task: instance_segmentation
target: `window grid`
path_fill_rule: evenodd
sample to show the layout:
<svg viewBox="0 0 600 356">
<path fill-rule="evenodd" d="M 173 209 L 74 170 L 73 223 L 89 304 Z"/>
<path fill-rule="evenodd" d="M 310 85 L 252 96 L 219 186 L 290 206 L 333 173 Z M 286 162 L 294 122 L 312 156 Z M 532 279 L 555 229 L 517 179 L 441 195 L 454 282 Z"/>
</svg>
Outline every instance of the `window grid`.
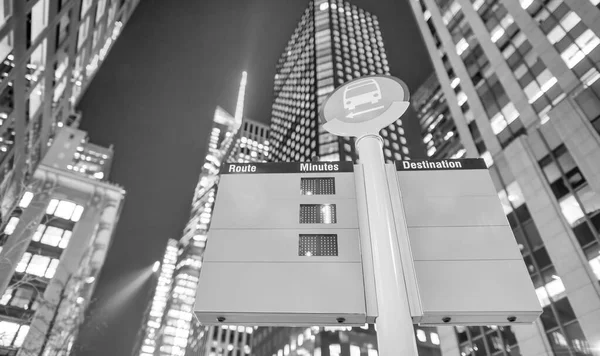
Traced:
<svg viewBox="0 0 600 356">
<path fill-rule="evenodd" d="M 531 278 L 543 308 L 541 320 L 549 342 L 556 351 L 558 334 L 565 336 L 565 327 L 579 328 L 579 324 L 564 292 L 564 287 L 556 272 L 552 262 L 547 253 L 538 231 L 532 219 L 526 204 L 517 207 L 512 201 L 507 201 L 512 211 L 506 215 L 520 245 L 522 254 Z M 500 170 L 497 166 L 492 166 L 498 176 L 500 183 L 506 192 L 508 187 Z M 575 355 L 570 351 L 575 348 L 570 347 L 565 350 L 560 350 L 554 354 Z M 586 337 L 576 340 L 583 346 L 587 345 Z M 574 340 L 567 340 L 563 338 L 565 343 L 571 345 L 576 344 Z"/>
<path fill-rule="evenodd" d="M 338 249 L 337 234 L 300 234 L 299 243 L 299 248 L 298 252 L 299 256 L 338 256 Z"/>
<path fill-rule="evenodd" d="M 301 224 L 332 224 L 337 222 L 336 213 L 336 204 L 300 204 L 300 214 L 299 219 Z"/>
<path fill-rule="evenodd" d="M 301 178 L 301 195 L 333 195 L 336 193 L 335 188 L 335 179 L 332 177 L 322 177 L 317 178 Z"/>
</svg>

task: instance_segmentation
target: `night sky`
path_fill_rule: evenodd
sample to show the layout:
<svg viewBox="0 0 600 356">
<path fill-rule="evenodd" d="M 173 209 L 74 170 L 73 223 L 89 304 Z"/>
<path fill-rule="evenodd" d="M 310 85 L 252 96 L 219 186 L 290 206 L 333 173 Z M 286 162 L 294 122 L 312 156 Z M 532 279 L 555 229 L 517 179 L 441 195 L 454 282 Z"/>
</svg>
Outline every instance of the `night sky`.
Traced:
<svg viewBox="0 0 600 356">
<path fill-rule="evenodd" d="M 80 342 L 78 356 L 104 355 L 129 356 L 141 326 L 141 319 L 150 291 L 149 269 L 155 260 L 161 259 L 168 238 L 179 239 L 189 215 L 191 200 L 205 154 L 213 113 L 218 104 L 233 115 L 241 71 L 249 71 L 244 116 L 266 123 L 270 120 L 273 80 L 276 63 L 304 10 L 309 1 L 255 0 L 168 0 L 142 0 L 78 106 L 83 114 L 81 129 L 88 131 L 92 142 L 102 145 L 114 144 L 115 156 L 110 179 L 127 190 L 125 205 L 94 298 L 94 303 Z M 392 74 L 404 80 L 413 93 L 433 71 L 407 0 L 355 0 L 351 2 L 379 17 Z M 412 112 L 403 120 L 407 133 L 419 131 Z M 413 158 L 423 158 L 424 154 L 420 146 L 412 152 Z M 420 137 L 408 136 L 409 144 L 420 143 Z"/>
</svg>

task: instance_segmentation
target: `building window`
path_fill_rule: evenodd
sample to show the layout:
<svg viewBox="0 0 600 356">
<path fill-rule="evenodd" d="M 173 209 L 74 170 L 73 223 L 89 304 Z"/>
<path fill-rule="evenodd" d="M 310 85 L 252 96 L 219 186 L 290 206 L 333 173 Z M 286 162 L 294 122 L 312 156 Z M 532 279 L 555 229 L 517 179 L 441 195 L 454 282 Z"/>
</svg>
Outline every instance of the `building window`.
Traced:
<svg viewBox="0 0 600 356">
<path fill-rule="evenodd" d="M 325 177 L 323 178 L 301 178 L 301 195 L 335 195 L 335 179 L 332 177 Z"/>
<path fill-rule="evenodd" d="M 0 330 L 2 330 L 2 333 L 0 333 L 0 345 L 7 347 L 21 347 L 24 340 L 29 330 L 29 325 L 23 325 L 9 321 L 0 321 Z"/>
<path fill-rule="evenodd" d="M 51 258 L 47 256 L 38 255 L 25 252 L 21 260 L 18 264 L 16 268 L 16 272 L 29 274 L 34 275 L 40 277 L 44 277 L 49 279 L 53 277 L 60 260 Z"/>
<path fill-rule="evenodd" d="M 31 21 L 30 44 L 34 42 L 41 33 L 46 27 L 48 23 L 48 11 L 49 9 L 48 4 L 48 0 L 39 0 L 33 7 L 31 11 Z"/>
<path fill-rule="evenodd" d="M 9 220 L 5 227 L 4 232 L 4 234 L 9 235 L 11 235 L 14 231 L 19 221 L 19 218 L 14 216 L 11 216 Z"/>
<path fill-rule="evenodd" d="M 299 243 L 298 256 L 338 256 L 338 251 L 337 234 L 301 234 L 299 238 Z"/>
<path fill-rule="evenodd" d="M 69 201 L 62 200 L 52 199 L 49 204 L 46 210 L 46 214 L 57 216 L 57 217 L 76 222 L 80 219 L 84 210 L 83 206 L 74 203 Z"/>
<path fill-rule="evenodd" d="M 66 248 L 70 240 L 72 233 L 71 231 L 52 226 L 47 226 L 43 224 L 40 224 L 37 229 L 32 238 L 33 241 L 40 242 L 47 245 L 58 247 L 62 249 Z"/>
<path fill-rule="evenodd" d="M 300 204 L 300 224 L 332 224 L 337 222 L 336 213 L 336 204 Z"/>
</svg>

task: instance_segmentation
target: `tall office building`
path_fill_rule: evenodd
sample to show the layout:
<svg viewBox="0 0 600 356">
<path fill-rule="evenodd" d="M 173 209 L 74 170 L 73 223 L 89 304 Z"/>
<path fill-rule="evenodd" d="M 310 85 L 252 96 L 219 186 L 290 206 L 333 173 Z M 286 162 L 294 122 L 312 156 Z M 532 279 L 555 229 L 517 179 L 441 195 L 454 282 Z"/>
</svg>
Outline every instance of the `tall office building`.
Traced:
<svg viewBox="0 0 600 356">
<path fill-rule="evenodd" d="M 417 115 L 421 129 L 421 134 L 426 150 L 427 154 L 431 159 L 452 158 L 461 158 L 465 156 L 466 151 L 462 144 L 454 122 L 450 113 L 449 108 L 436 76 L 433 74 L 418 88 L 412 96 L 411 101 Z"/>
<path fill-rule="evenodd" d="M 377 356 L 377 340 L 374 325 L 366 325 L 362 327 L 312 327 L 308 328 L 296 327 L 277 328 L 273 327 L 259 327 L 254 333 L 252 345 L 253 355 L 262 356 Z M 415 329 L 419 356 L 437 356 L 441 355 L 439 347 L 439 338 L 435 328 L 427 327 L 419 327 Z"/>
<path fill-rule="evenodd" d="M 478 327 L 439 328 L 443 355 L 600 355 L 600 349 L 600 89 L 600 11 L 596 0 L 419 0 L 410 2 L 432 60 L 438 83 L 429 83 L 432 95 L 414 103 L 419 113 L 430 157 L 453 155 L 464 149 L 466 157 L 483 157 L 487 162 L 499 195 L 529 271 L 543 310 L 542 318 L 533 325 L 508 328 Z M 478 282 L 465 276 L 465 284 Z"/>
<path fill-rule="evenodd" d="M 112 156 L 112 150 L 89 143 L 85 132 L 64 126 L 56 135 L 48 152 L 34 173 L 32 181 L 9 218 L 0 238 L 0 288 L 3 292 L 0 301 L 0 355 L 68 355 L 75 340 L 96 285 L 96 281 L 104 262 L 121 209 L 125 194 L 124 189 L 106 182 Z"/>
<path fill-rule="evenodd" d="M 152 300 L 149 304 L 149 308 L 146 312 L 140 335 L 139 346 L 135 348 L 134 353 L 143 356 L 153 356 L 156 349 L 156 342 L 157 332 L 161 325 L 172 284 L 178 253 L 178 241 L 169 238 L 160 267 L 157 281 Z"/>
<path fill-rule="evenodd" d="M 347 2 L 339 0 L 312 0 L 309 4 L 278 62 L 274 82 L 274 97 L 270 138 L 271 150 L 270 161 L 311 161 L 315 156 L 324 161 L 350 161 L 357 162 L 358 156 L 355 150 L 353 138 L 335 136 L 323 130 L 318 119 L 318 111 L 326 98 L 333 90 L 348 81 L 362 76 L 379 74 L 390 75 L 390 70 L 377 17 Z M 269 356 L 324 355 L 356 356 L 377 354 L 376 330 L 371 326 L 363 328 L 275 328 L 259 327 L 255 332 L 252 348 L 256 355 Z M 401 119 L 380 131 L 384 144 L 383 151 L 386 161 L 411 159 Z M 425 336 L 427 328 L 416 329 L 415 333 L 422 341 L 417 344 L 422 355 L 439 355 L 437 333 L 432 329 L 433 340 Z"/>
<path fill-rule="evenodd" d="M 269 130 L 267 126 L 257 122 L 243 118 L 243 109 L 247 74 L 244 71 L 240 85 L 234 116 L 219 107 L 215 110 L 207 151 L 192 201 L 191 215 L 178 246 L 178 255 L 173 276 L 173 280 L 160 325 L 158 329 L 152 352 L 150 348 L 142 349 L 139 355 L 167 356 L 200 355 L 208 355 L 229 350 L 248 355 L 252 328 L 232 326 L 212 327 L 200 326 L 193 314 L 193 309 L 200 270 L 218 184 L 220 166 L 226 162 L 261 162 L 268 158 L 271 149 L 267 140 Z M 235 281 L 223 281 L 223 283 L 235 283 Z"/>
<path fill-rule="evenodd" d="M 390 73 L 382 37 L 377 17 L 342 0 L 315 0 L 310 2 L 278 62 L 274 82 L 274 102 L 272 108 L 271 132 L 269 140 L 272 146 L 272 161 L 310 161 L 317 155 L 320 160 L 333 161 L 356 161 L 357 157 L 353 138 L 334 136 L 323 130 L 319 124 L 318 111 L 326 97 L 337 87 L 348 81 L 365 75 L 384 74 Z M 384 141 L 384 153 L 387 161 L 410 158 L 401 119 L 380 131 Z"/>
<path fill-rule="evenodd" d="M 75 106 L 136 6 L 140 0 L 5 0 L 0 5 L 0 228 L 4 227 L 39 163 L 50 147 L 49 143 L 57 129 L 67 124 Z"/>
</svg>

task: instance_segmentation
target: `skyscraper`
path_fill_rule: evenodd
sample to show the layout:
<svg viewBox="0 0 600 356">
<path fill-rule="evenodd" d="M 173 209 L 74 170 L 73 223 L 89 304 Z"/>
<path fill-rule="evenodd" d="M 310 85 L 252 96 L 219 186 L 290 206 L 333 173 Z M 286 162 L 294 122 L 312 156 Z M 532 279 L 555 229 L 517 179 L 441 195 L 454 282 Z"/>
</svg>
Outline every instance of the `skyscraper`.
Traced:
<svg viewBox="0 0 600 356">
<path fill-rule="evenodd" d="M 136 6 L 140 0 L 32 0 L 28 1 L 6 0 L 0 6 L 0 213 L 0 228 L 4 227 L 39 163 L 49 148 L 47 144 L 55 134 L 56 130 L 66 124 L 78 101 Z"/>
<path fill-rule="evenodd" d="M 144 320 L 144 324 L 140 335 L 139 346 L 134 349 L 134 353 L 139 353 L 140 356 L 150 356 L 154 355 L 156 348 L 156 342 L 157 332 L 161 325 L 173 280 L 173 275 L 177 259 L 178 247 L 177 241 L 169 238 L 165 251 L 160 268 L 156 288 L 155 286 L 153 298 L 146 313 Z"/>
<path fill-rule="evenodd" d="M 523 326 L 510 328 L 482 327 L 439 328 L 443 355 L 514 355 L 600 355 L 600 163 L 600 29 L 597 24 L 600 17 L 597 0 L 421 0 L 410 2 L 432 60 L 439 85 L 439 101 L 429 99 L 432 105 L 424 105 L 428 98 L 414 103 L 425 128 L 424 134 L 430 156 L 456 154 L 444 147 L 462 145 L 467 157 L 483 157 L 486 161 L 534 284 L 544 313 L 533 327 Z M 454 133 L 447 138 L 448 128 L 455 126 Z M 465 283 L 477 283 L 466 276 Z"/>
<path fill-rule="evenodd" d="M 272 146 L 271 161 L 307 161 L 318 155 L 320 160 L 333 161 L 356 161 L 357 157 L 353 138 L 333 136 L 321 128 L 318 121 L 318 111 L 324 100 L 335 88 L 352 79 L 371 74 L 389 74 L 390 70 L 377 17 L 347 2 L 339 0 L 315 0 L 310 2 L 278 62 L 274 82 L 274 102 L 272 108 L 271 132 L 269 140 Z M 410 158 L 402 122 L 400 119 L 380 132 L 384 140 L 384 153 L 387 161 Z"/>
<path fill-rule="evenodd" d="M 324 131 L 318 121 L 318 111 L 326 98 L 334 89 L 346 82 L 362 76 L 379 74 L 390 75 L 390 70 L 377 17 L 347 2 L 338 0 L 311 0 L 278 62 L 274 82 L 275 97 L 273 102 L 270 141 L 272 152 L 271 161 L 307 161 L 316 156 L 322 161 L 358 161 L 353 138 L 336 136 Z M 372 325 L 361 328 L 282 328 L 260 327 L 255 331 L 252 348 L 260 356 L 333 355 L 353 356 L 367 355 L 372 356 L 377 354 L 377 343 L 375 329 Z M 380 132 L 384 142 L 383 152 L 386 161 L 410 159 L 410 153 L 406 145 L 405 131 L 400 119 Z M 422 355 L 439 355 L 437 332 L 429 328 L 416 329 L 419 349 Z M 426 336 L 427 331 L 433 334 L 432 338 Z"/>
<path fill-rule="evenodd" d="M 243 118 L 243 111 L 247 73 L 243 72 L 236 104 L 236 110 L 233 116 L 220 107 L 216 107 L 208 147 L 197 186 L 194 192 L 190 217 L 178 246 L 178 255 L 173 276 L 173 280 L 160 325 L 157 332 L 152 353 L 149 348 L 142 349 L 140 355 L 168 356 L 199 355 L 208 355 L 215 350 L 233 350 L 248 355 L 252 328 L 232 326 L 216 327 L 205 327 L 198 324 L 193 314 L 193 309 L 203 253 L 206 243 L 218 182 L 218 175 L 221 164 L 228 162 L 258 162 L 267 160 L 270 152 L 270 146 L 267 140 L 269 131 L 268 126 Z M 235 283 L 235 281 L 222 281 L 226 283 Z"/>
<path fill-rule="evenodd" d="M 89 143 L 86 132 L 64 126 L 56 135 L 48 152 L 33 175 L 33 180 L 9 218 L 0 239 L 0 288 L 3 292 L 0 298 L 0 354 L 21 356 L 68 354 L 77 336 L 92 295 L 119 217 L 125 194 L 124 189 L 106 182 L 112 156 L 112 150 Z"/>
</svg>

